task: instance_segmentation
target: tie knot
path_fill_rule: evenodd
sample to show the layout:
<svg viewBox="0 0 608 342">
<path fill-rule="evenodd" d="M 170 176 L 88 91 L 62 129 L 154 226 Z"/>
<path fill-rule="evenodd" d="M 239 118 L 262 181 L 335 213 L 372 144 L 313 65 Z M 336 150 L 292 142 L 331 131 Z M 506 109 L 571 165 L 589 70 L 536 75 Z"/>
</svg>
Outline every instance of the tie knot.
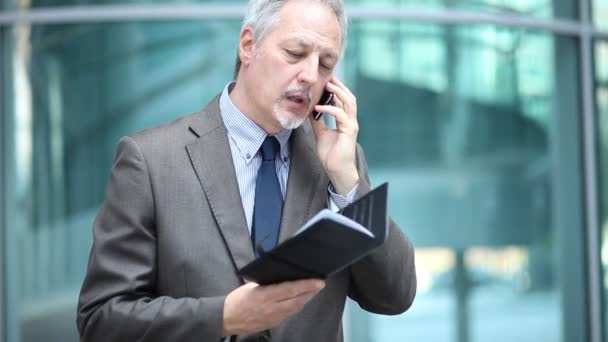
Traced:
<svg viewBox="0 0 608 342">
<path fill-rule="evenodd" d="M 280 149 L 280 145 L 278 141 L 275 137 L 271 136 L 267 136 L 264 141 L 261 147 L 261 153 L 263 162 L 264 161 L 273 161 L 275 160 L 276 156 Z"/>
</svg>

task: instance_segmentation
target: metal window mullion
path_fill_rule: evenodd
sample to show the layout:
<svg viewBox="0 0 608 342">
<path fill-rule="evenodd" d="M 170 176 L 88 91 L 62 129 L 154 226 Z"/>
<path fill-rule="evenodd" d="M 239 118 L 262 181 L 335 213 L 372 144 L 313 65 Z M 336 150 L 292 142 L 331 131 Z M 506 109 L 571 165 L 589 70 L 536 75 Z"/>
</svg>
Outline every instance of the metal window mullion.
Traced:
<svg viewBox="0 0 608 342">
<path fill-rule="evenodd" d="M 5 28 L 0 26 L 0 61 L 5 61 L 0 63 L 0 341 L 4 341 L 6 337 L 5 332 L 5 313 L 6 311 L 4 299 L 6 295 L 5 278 L 5 270 L 4 265 L 6 264 L 5 255 L 5 236 L 7 229 L 6 219 L 4 214 L 5 210 L 5 183 L 6 179 L 4 170 L 6 158 L 6 154 L 4 148 L 7 135 L 5 132 L 5 119 L 8 111 L 5 91 L 6 80 L 5 69 L 7 68 L 6 64 L 8 60 L 5 55 L 5 37 L 4 32 Z"/>
<path fill-rule="evenodd" d="M 602 309 L 602 291 L 601 286 L 602 282 L 600 258 L 601 253 L 600 248 L 600 238 L 598 177 L 597 170 L 598 165 L 596 119 L 594 99 L 594 85 L 592 44 L 594 35 L 599 36 L 598 32 L 594 32 L 590 9 L 590 0 L 579 0 L 580 20 L 585 29 L 581 32 L 580 41 L 580 80 L 581 84 L 583 139 L 585 199 L 585 224 L 587 260 L 587 302 L 589 325 L 589 342 L 603 342 Z"/>
</svg>

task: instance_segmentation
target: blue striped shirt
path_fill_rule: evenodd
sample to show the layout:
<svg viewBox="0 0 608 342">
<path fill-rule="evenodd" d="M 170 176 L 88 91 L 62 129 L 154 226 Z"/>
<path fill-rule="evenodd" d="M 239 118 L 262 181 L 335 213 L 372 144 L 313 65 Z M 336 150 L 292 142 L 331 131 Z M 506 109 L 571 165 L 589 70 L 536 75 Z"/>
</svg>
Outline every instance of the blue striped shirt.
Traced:
<svg viewBox="0 0 608 342">
<path fill-rule="evenodd" d="M 234 82 L 227 85 L 221 94 L 219 103 L 222 119 L 227 129 L 232 158 L 236 173 L 237 181 L 248 228 L 251 232 L 257 172 L 262 162 L 261 155 L 258 151 L 267 135 L 265 131 L 245 115 L 234 105 L 229 96 L 229 92 L 235 84 Z M 290 162 L 290 137 L 293 130 L 283 130 L 275 135 L 280 144 L 280 152 L 276 159 L 276 170 L 282 193 L 285 198 Z M 353 201 L 357 186 L 346 196 L 336 195 L 331 186 L 328 190 L 328 206 L 335 211 Z"/>
</svg>

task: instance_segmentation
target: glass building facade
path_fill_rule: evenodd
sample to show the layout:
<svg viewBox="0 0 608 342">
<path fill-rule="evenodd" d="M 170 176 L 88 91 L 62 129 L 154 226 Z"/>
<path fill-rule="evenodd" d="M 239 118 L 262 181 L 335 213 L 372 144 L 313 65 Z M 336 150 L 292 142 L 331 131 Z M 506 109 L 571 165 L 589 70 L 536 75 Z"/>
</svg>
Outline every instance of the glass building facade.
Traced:
<svg viewBox="0 0 608 342">
<path fill-rule="evenodd" d="M 519 342 L 596 342 L 608 340 L 608 1 L 604 0 L 362 0 L 345 1 L 351 20 L 348 45 L 337 73 L 358 97 L 360 141 L 367 154 L 372 182 L 390 181 L 390 212 L 416 246 L 418 293 L 412 309 L 399 316 L 372 315 L 350 302 L 344 317 L 346 341 Z M 92 221 L 103 198 L 117 140 L 124 135 L 199 110 L 232 79 L 238 34 L 245 1 L 36 1 L 0 0 L 0 272 L 2 341 L 10 342 L 76 342 L 75 308 L 89 253 Z"/>
</svg>

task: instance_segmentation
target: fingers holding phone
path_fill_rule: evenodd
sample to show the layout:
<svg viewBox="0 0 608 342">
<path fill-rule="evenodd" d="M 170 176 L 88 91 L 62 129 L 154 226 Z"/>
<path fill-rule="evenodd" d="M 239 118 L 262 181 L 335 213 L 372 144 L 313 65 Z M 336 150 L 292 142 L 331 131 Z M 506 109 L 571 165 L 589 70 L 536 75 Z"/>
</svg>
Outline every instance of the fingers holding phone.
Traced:
<svg viewBox="0 0 608 342">
<path fill-rule="evenodd" d="M 342 82 L 335 77 L 332 77 L 330 81 L 326 84 L 324 94 L 321 98 L 320 103 L 314 106 L 313 119 L 315 118 L 315 114 L 319 117 L 322 115 L 316 113 L 324 113 L 332 116 L 336 122 L 336 130 L 351 136 L 356 140 L 356 136 L 358 132 L 357 111 L 356 97 L 352 93 Z M 326 93 L 334 94 L 331 100 L 330 98 L 331 103 L 323 104 L 327 98 Z"/>
<path fill-rule="evenodd" d="M 318 103 L 315 105 L 311 114 L 314 120 L 319 120 L 324 112 L 333 116 L 341 114 L 338 111 L 332 110 L 332 106 L 342 110 L 349 118 L 356 118 L 357 112 L 356 98 L 344 83 L 343 83 L 334 76 L 330 80 L 325 86 L 324 90 Z M 340 120 L 337 116 L 336 120 Z"/>
<path fill-rule="evenodd" d="M 326 89 L 331 92 L 335 94 L 334 101 L 336 102 L 336 106 L 340 107 L 349 117 L 356 117 L 357 113 L 357 103 L 356 98 L 354 95 L 346 85 L 334 76 L 327 85 Z"/>
<path fill-rule="evenodd" d="M 344 84 L 333 76 L 325 87 L 325 91 L 334 95 L 331 103 L 325 104 L 319 104 L 314 107 L 315 112 L 328 114 L 334 118 L 336 123 L 336 129 L 328 128 L 323 121 L 311 120 L 312 127 L 314 132 L 317 144 L 317 153 L 320 161 L 338 193 L 344 195 L 351 191 L 358 182 L 358 173 L 356 169 L 356 142 L 358 130 L 356 98 Z"/>
</svg>

